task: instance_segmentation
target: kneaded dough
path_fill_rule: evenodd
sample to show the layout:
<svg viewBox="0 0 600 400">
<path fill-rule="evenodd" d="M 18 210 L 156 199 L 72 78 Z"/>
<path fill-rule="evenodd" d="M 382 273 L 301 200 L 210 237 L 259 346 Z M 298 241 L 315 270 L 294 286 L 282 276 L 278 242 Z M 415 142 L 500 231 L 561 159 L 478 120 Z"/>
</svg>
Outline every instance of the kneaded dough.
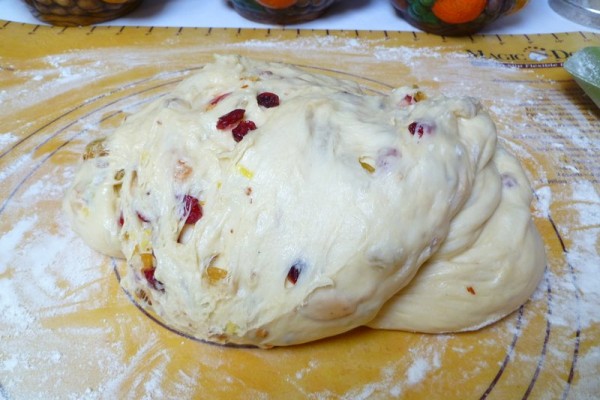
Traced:
<svg viewBox="0 0 600 400">
<path fill-rule="evenodd" d="M 516 160 L 499 148 L 493 122 L 478 102 L 469 98 L 423 98 L 416 89 L 399 88 L 388 95 L 366 95 L 356 84 L 282 64 L 262 62 L 235 56 L 219 56 L 168 94 L 130 117 L 112 135 L 87 147 L 81 168 L 65 200 L 65 209 L 74 227 L 91 246 L 104 253 L 127 259 L 128 271 L 121 284 L 173 328 L 203 340 L 266 347 L 297 344 L 335 335 L 359 326 L 422 331 L 456 331 L 475 328 L 510 313 L 530 296 L 539 280 L 545 264 L 543 246 L 529 216 L 530 188 Z"/>
<path fill-rule="evenodd" d="M 525 303 L 540 281 L 545 267 L 545 255 L 541 239 L 530 217 L 529 207 L 532 197 L 528 181 L 517 160 L 499 147 L 495 156 L 488 166 L 486 176 L 479 174 L 469 202 L 453 220 L 450 233 L 443 245 L 420 269 L 418 274 L 409 284 L 386 303 L 375 319 L 367 325 L 374 328 L 436 333 L 475 330 L 498 320 Z"/>
</svg>

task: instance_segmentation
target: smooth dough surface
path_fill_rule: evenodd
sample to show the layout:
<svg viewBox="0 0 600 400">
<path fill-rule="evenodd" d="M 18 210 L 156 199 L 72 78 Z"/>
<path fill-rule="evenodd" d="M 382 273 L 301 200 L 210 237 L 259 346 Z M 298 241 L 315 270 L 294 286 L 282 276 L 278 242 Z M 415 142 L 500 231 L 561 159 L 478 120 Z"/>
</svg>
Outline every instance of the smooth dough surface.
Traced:
<svg viewBox="0 0 600 400">
<path fill-rule="evenodd" d="M 537 285 L 545 264 L 543 245 L 529 215 L 530 187 L 517 161 L 498 146 L 494 123 L 475 99 L 423 98 L 416 89 L 398 88 L 387 95 L 365 94 L 356 84 L 282 64 L 262 62 L 234 56 L 220 56 L 168 94 L 128 118 L 112 135 L 87 147 L 82 166 L 64 203 L 72 224 L 89 245 L 106 254 L 127 259 L 128 273 L 121 282 L 143 305 L 154 310 L 169 326 L 197 338 L 220 343 L 250 344 L 265 347 L 296 344 L 338 334 L 364 324 L 379 328 L 437 332 L 470 330 L 503 317 L 525 302 Z"/>
</svg>

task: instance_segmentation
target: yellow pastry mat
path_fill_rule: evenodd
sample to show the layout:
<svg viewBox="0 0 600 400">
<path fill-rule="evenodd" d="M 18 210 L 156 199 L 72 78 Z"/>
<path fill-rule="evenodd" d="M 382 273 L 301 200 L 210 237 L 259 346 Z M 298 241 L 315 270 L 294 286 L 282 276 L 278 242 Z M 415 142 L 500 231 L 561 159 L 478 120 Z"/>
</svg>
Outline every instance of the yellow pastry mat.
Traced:
<svg viewBox="0 0 600 400">
<path fill-rule="evenodd" d="M 600 45 L 599 34 L 583 32 L 521 36 L 477 35 L 458 39 L 411 32 L 119 27 L 59 28 L 0 21 L 0 342 L 0 399 L 59 399 L 258 398 L 363 399 L 370 398 L 443 399 L 572 399 L 595 398 L 600 392 L 600 280 L 599 111 L 560 66 L 570 53 L 588 45 Z M 260 59 L 290 62 L 307 69 L 357 81 L 368 91 L 384 92 L 395 86 L 418 84 L 427 94 L 468 95 L 479 97 L 497 122 L 501 142 L 523 162 L 537 197 L 531 208 L 546 245 L 549 267 L 533 299 L 506 319 L 479 331 L 465 334 L 429 335 L 359 328 L 344 335 L 294 347 L 265 350 L 221 347 L 192 340 L 170 331 L 141 312 L 120 288 L 115 271 L 118 262 L 94 253 L 68 228 L 60 205 L 87 142 L 112 130 L 124 117 L 165 92 L 216 54 L 235 53 Z"/>
</svg>

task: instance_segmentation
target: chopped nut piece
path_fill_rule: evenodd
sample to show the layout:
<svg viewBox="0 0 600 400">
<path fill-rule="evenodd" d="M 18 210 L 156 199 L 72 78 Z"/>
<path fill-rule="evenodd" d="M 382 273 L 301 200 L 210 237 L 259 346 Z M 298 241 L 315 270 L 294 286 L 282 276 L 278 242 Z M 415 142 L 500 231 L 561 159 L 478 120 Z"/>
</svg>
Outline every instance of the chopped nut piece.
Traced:
<svg viewBox="0 0 600 400">
<path fill-rule="evenodd" d="M 176 180 L 181 181 L 186 180 L 191 174 L 193 170 L 185 161 L 179 160 L 178 160 L 175 166 L 174 171 L 174 176 Z"/>
<path fill-rule="evenodd" d="M 125 174 L 125 173 L 124 169 L 120 169 L 115 173 L 114 180 L 116 181 L 120 181 L 124 178 Z"/>
<path fill-rule="evenodd" d="M 149 305 L 152 305 L 152 303 L 148 294 L 142 289 L 138 289 L 135 293 L 136 296 L 141 300 L 145 302 Z"/>
<path fill-rule="evenodd" d="M 104 145 L 106 138 L 101 138 L 103 139 L 98 139 L 91 142 L 86 146 L 85 151 L 83 155 L 83 159 L 86 160 L 98 157 L 102 157 L 107 156 L 109 152 Z"/>
<path fill-rule="evenodd" d="M 256 332 L 256 337 L 260 338 L 264 338 L 268 337 L 269 334 L 267 330 L 263 328 L 259 328 Z"/>
</svg>

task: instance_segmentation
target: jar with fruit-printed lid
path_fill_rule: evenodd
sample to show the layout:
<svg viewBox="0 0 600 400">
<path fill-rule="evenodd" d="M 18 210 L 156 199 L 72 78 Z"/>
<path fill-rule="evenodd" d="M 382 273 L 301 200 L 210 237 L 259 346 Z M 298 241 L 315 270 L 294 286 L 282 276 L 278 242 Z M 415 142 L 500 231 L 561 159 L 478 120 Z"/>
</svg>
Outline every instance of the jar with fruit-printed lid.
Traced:
<svg viewBox="0 0 600 400">
<path fill-rule="evenodd" d="M 301 23 L 316 19 L 324 13 L 327 8 L 333 4 L 336 0 L 229 0 L 236 12 L 245 18 L 259 23 L 285 25 Z"/>
<path fill-rule="evenodd" d="M 61 26 L 81 26 L 99 23 L 120 17 L 130 12 L 140 4 L 143 0 L 24 0 L 33 15 L 38 19 L 49 24 Z"/>
<path fill-rule="evenodd" d="M 455 36 L 472 34 L 479 31 L 492 22 L 503 16 L 511 14 L 521 9 L 527 4 L 528 0 L 391 0 L 393 5 L 401 16 L 412 25 L 424 31 L 440 35 Z"/>
</svg>

